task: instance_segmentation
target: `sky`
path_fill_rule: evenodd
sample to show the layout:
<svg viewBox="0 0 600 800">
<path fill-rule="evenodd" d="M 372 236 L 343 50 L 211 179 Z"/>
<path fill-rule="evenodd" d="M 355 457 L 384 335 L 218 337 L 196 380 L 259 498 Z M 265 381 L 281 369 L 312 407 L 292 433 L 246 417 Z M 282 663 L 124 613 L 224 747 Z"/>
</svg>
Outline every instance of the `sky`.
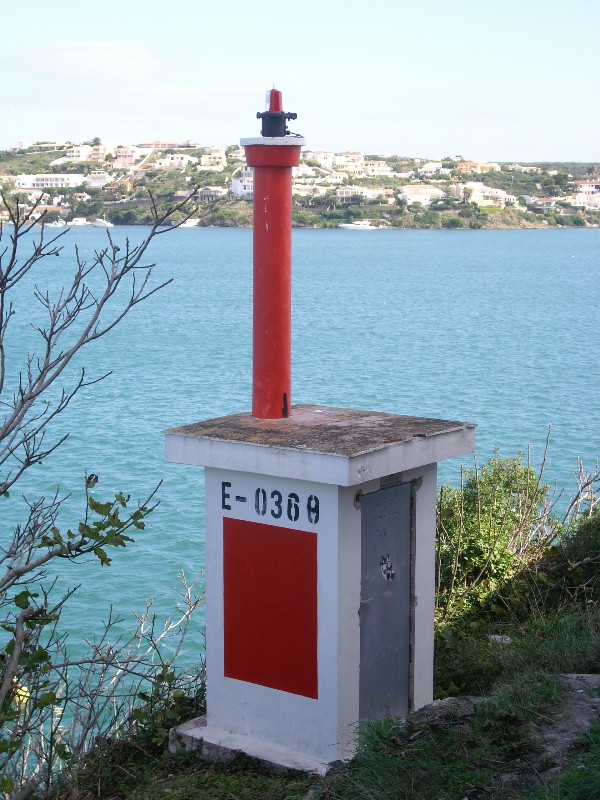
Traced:
<svg viewBox="0 0 600 800">
<path fill-rule="evenodd" d="M 97 136 L 106 142 L 138 143 L 149 140 L 196 141 L 203 145 L 238 143 L 240 138 L 261 135 L 255 112 L 264 110 L 265 91 L 274 86 L 283 92 L 284 108 L 299 115 L 290 128 L 306 137 L 308 148 L 427 158 L 461 155 L 466 159 L 500 161 L 600 161 L 600 0 L 238 0 L 100 0 L 96 2 L 29 0 L 28 4 L 0 0 L 4 10 L 0 32 L 0 149 L 10 148 L 16 140 L 84 142 Z"/>
</svg>

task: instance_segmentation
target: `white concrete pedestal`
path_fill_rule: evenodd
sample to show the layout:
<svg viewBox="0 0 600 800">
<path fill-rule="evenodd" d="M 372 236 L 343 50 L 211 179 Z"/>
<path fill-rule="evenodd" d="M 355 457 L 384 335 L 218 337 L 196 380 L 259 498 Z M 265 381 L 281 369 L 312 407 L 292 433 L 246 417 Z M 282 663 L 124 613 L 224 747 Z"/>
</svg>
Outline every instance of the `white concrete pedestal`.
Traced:
<svg viewBox="0 0 600 800">
<path fill-rule="evenodd" d="M 206 615 L 207 717 L 175 730 L 186 746 L 200 739 L 207 754 L 237 750 L 283 766 L 322 772 L 333 762 L 353 756 L 359 724 L 389 713 L 403 715 L 432 701 L 436 475 L 438 461 L 473 451 L 475 426 L 464 423 L 314 406 L 297 406 L 286 420 L 258 420 L 244 413 L 166 431 L 167 461 L 206 467 Z"/>
</svg>

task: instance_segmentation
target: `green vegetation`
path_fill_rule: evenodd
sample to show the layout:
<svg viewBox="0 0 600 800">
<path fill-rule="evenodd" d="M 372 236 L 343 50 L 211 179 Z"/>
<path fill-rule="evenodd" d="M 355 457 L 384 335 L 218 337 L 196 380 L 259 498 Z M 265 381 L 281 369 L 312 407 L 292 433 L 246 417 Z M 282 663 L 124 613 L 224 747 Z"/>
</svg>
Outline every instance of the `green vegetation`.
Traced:
<svg viewBox="0 0 600 800">
<path fill-rule="evenodd" d="M 527 165 L 537 167 L 546 172 L 555 170 L 572 175 L 574 179 L 583 180 L 588 180 L 600 174 L 600 162 L 535 162 Z"/>
<path fill-rule="evenodd" d="M 241 757 L 220 766 L 189 752 L 170 756 L 165 750 L 165 727 L 202 706 L 203 696 L 166 701 L 159 697 L 133 739 L 100 741 L 81 769 L 71 771 L 64 786 L 55 788 L 53 800 L 136 800 L 168 797 L 174 800 L 231 798 L 301 800 L 311 788 L 315 800 L 512 800 L 590 800 L 598 796 L 600 784 L 600 726 L 593 728 L 582 742 L 569 752 L 560 774 L 544 775 L 554 765 L 534 734 L 538 725 L 565 718 L 560 709 L 568 689 L 552 676 L 558 673 L 600 672 L 600 505 L 594 505 L 600 475 L 580 470 L 578 490 L 567 513 L 559 519 L 554 514 L 543 479 L 520 455 L 503 460 L 497 452 L 484 466 L 465 470 L 461 487 L 443 487 L 438 499 L 438 589 L 435 676 L 435 693 L 437 698 L 453 698 L 441 713 L 429 718 L 424 710 L 404 721 L 388 718 L 362 730 L 357 757 L 320 780 L 293 773 L 282 776 L 268 772 L 252 759 Z M 542 780 L 549 783 L 533 795 Z"/>
<path fill-rule="evenodd" d="M 22 173 L 27 174 L 34 174 L 42 172 L 50 172 L 54 170 L 50 165 L 51 161 L 65 156 L 66 151 L 56 151 L 40 153 L 32 152 L 15 153 L 8 151 L 0 151 L 0 174 L 15 175 Z"/>
<path fill-rule="evenodd" d="M 530 466 L 524 465 L 520 455 L 512 459 L 501 459 L 497 452 L 482 469 L 464 470 L 461 488 L 445 487 L 441 489 L 437 512 L 438 541 L 437 550 L 438 575 L 437 598 L 438 621 L 447 622 L 474 610 L 479 611 L 483 604 L 512 577 L 521 564 L 552 542 L 556 535 L 556 525 L 550 524 L 547 503 L 548 486 L 543 485 Z"/>
<path fill-rule="evenodd" d="M 144 747 L 138 743 L 122 742 L 101 744 L 82 770 L 75 773 L 63 787 L 59 786 L 51 797 L 60 800 L 162 800 L 233 800 L 302 800 L 315 780 L 301 773 L 275 774 L 251 759 L 241 756 L 224 765 L 202 759 L 193 753 L 170 756 L 162 749 Z"/>
<path fill-rule="evenodd" d="M 189 183 L 186 179 L 186 173 L 177 170 L 167 171 L 150 170 L 146 173 L 143 182 L 144 189 L 155 194 L 170 195 L 177 191 L 183 190 L 189 188 Z"/>
<path fill-rule="evenodd" d="M 486 185 L 491 187 L 501 189 L 518 197 L 524 195 L 536 196 L 544 193 L 542 176 L 536 173 L 493 171 L 475 177 Z"/>
<path fill-rule="evenodd" d="M 229 198 L 205 204 L 198 204 L 198 215 L 202 226 L 212 225 L 226 227 L 251 227 L 253 212 L 251 200 L 239 200 L 236 198 Z"/>
<path fill-rule="evenodd" d="M 470 797 L 506 800 L 518 797 L 508 786 L 497 783 L 494 779 L 501 765 L 530 757 L 532 750 L 526 731 L 529 718 L 526 713 L 515 709 L 508 695 L 495 705 L 482 705 L 471 718 L 464 720 L 457 715 L 441 721 L 430 729 L 402 725 L 390 718 L 371 727 L 364 737 L 361 749 L 351 765 L 338 774 L 326 779 L 317 797 L 322 800 L 455 800 Z"/>
<path fill-rule="evenodd" d="M 547 172 L 539 173 L 528 173 L 516 171 L 507 172 L 501 171 L 490 171 L 478 177 L 485 185 L 503 190 L 518 197 L 524 195 L 536 196 L 540 195 L 547 196 L 559 196 L 568 190 L 570 181 L 569 175 L 563 171 L 551 176 Z"/>
</svg>

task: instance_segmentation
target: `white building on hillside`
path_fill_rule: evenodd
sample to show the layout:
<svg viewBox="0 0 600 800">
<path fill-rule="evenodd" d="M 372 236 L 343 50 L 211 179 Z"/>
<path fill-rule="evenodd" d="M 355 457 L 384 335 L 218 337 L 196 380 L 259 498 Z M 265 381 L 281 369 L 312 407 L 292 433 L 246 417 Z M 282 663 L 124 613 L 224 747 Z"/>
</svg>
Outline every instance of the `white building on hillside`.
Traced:
<svg viewBox="0 0 600 800">
<path fill-rule="evenodd" d="M 233 174 L 231 191 L 236 197 L 251 198 L 253 195 L 253 167 L 244 166 L 238 168 Z"/>
<path fill-rule="evenodd" d="M 90 159 L 93 149 L 91 145 L 83 144 L 78 144 L 68 149 L 65 155 L 65 158 L 70 161 L 86 161 Z"/>
<path fill-rule="evenodd" d="M 514 195 L 508 193 L 501 189 L 487 186 L 480 182 L 473 181 L 465 183 L 465 196 L 467 200 L 480 206 L 496 206 L 504 208 L 508 205 L 518 205 L 518 198 Z"/>
<path fill-rule="evenodd" d="M 367 186 L 350 185 L 339 187 L 336 191 L 336 197 L 342 203 L 346 204 L 354 202 L 358 198 L 362 198 L 366 200 L 370 200 L 390 203 L 394 203 L 394 190 L 390 188 Z"/>
<path fill-rule="evenodd" d="M 555 209 L 557 197 L 540 197 L 528 195 L 523 195 L 526 205 L 531 208 L 534 212 L 539 213 L 543 212 L 546 213 Z"/>
<path fill-rule="evenodd" d="M 72 199 L 81 202 L 85 202 L 92 199 L 92 198 L 87 192 L 83 191 L 84 192 L 77 192 L 72 195 Z M 56 205 L 67 202 L 70 200 L 63 195 L 59 195 L 58 197 L 53 198 L 53 203 Z"/>
<path fill-rule="evenodd" d="M 439 173 L 442 168 L 442 161 L 431 161 L 424 164 L 417 169 L 418 173 L 422 175 L 428 176 L 432 176 Z"/>
<path fill-rule="evenodd" d="M 184 171 L 187 166 L 198 162 L 198 158 L 196 157 L 178 153 L 169 154 L 158 160 L 152 165 L 154 169 L 163 170 L 177 170 Z"/>
<path fill-rule="evenodd" d="M 339 185 L 346 182 L 348 178 L 348 174 L 345 172 L 337 171 L 333 171 L 321 179 L 316 179 L 320 182 L 323 182 L 332 185 Z"/>
<path fill-rule="evenodd" d="M 85 144 L 79 144 L 71 147 L 67 150 L 65 156 L 61 157 L 50 162 L 50 166 L 54 166 L 69 162 L 83 162 L 92 161 L 93 146 Z"/>
<path fill-rule="evenodd" d="M 334 169 L 334 153 L 329 151 L 318 151 L 304 151 L 302 154 L 302 160 L 307 161 L 316 161 L 323 169 L 330 170 Z"/>
<path fill-rule="evenodd" d="M 342 186 L 336 189 L 336 196 L 339 202 L 349 204 L 353 202 L 357 199 L 363 198 L 363 187 L 359 186 L 348 185 L 346 186 Z"/>
<path fill-rule="evenodd" d="M 600 180 L 593 180 L 589 181 L 576 181 L 575 184 L 576 193 L 581 194 L 596 195 L 600 195 Z"/>
<path fill-rule="evenodd" d="M 50 173 L 46 174 L 41 174 L 29 175 L 25 174 L 17 175 L 15 183 L 16 190 L 25 189 L 31 190 L 36 189 L 42 189 L 73 188 L 82 185 L 86 177 L 82 174 L 63 174 Z"/>
<path fill-rule="evenodd" d="M 136 162 L 150 153 L 152 149 L 146 148 L 142 148 L 138 146 L 129 144 L 123 144 L 125 145 L 120 145 L 115 148 L 113 166 L 117 168 L 132 168 Z"/>
<path fill-rule="evenodd" d="M 86 184 L 92 189 L 100 189 L 113 181 L 113 176 L 105 171 L 99 170 L 94 170 L 87 175 Z"/>
<path fill-rule="evenodd" d="M 107 155 L 115 155 L 117 145 L 113 143 L 102 143 L 97 145 L 92 146 L 92 151 L 91 155 L 90 160 L 95 161 L 104 161 Z"/>
<path fill-rule="evenodd" d="M 326 187 L 321 186 L 317 186 L 313 183 L 309 184 L 298 182 L 293 182 L 292 194 L 302 197 L 312 197 L 325 195 L 327 191 Z"/>
<path fill-rule="evenodd" d="M 228 191 L 227 187 L 217 186 L 206 186 L 198 191 L 197 199 L 202 202 L 213 202 L 218 199 L 227 195 Z"/>
<path fill-rule="evenodd" d="M 37 203 L 42 204 L 47 203 L 50 199 L 50 194 L 37 190 L 37 191 L 28 190 L 23 192 L 28 203 Z"/>
<path fill-rule="evenodd" d="M 307 180 L 314 179 L 318 176 L 313 167 L 300 163 L 299 167 L 292 167 L 292 171 L 293 181 L 302 179 L 306 181 Z"/>
<path fill-rule="evenodd" d="M 365 174 L 370 177 L 387 177 L 394 176 L 395 174 L 391 167 L 385 161 L 377 160 L 370 160 L 366 159 L 364 163 Z"/>
<path fill-rule="evenodd" d="M 541 173 L 541 168 L 535 166 L 527 165 L 522 165 L 517 163 L 505 165 L 504 169 L 507 171 L 520 171 L 526 173 Z"/>
<path fill-rule="evenodd" d="M 440 161 L 435 161 L 433 162 L 428 162 L 424 164 L 418 168 L 418 173 L 425 176 L 430 177 L 437 175 L 451 175 L 451 169 L 443 167 L 443 163 Z"/>
<path fill-rule="evenodd" d="M 398 197 L 408 205 L 415 203 L 419 203 L 424 206 L 429 206 L 433 200 L 439 200 L 445 196 L 445 192 L 435 186 L 424 184 L 410 184 L 402 187 L 398 192 Z"/>
<path fill-rule="evenodd" d="M 226 146 L 211 146 L 204 149 L 204 153 L 200 158 L 200 167 L 205 170 L 209 170 L 222 171 L 227 164 L 226 150 Z"/>
<path fill-rule="evenodd" d="M 334 153 L 334 159 L 333 166 L 335 170 L 346 172 L 347 174 L 359 177 L 365 175 L 365 166 L 363 154 L 357 151 L 347 151 L 339 153 Z"/>
<path fill-rule="evenodd" d="M 571 197 L 571 201 L 573 205 L 596 210 L 600 208 L 600 181 L 577 181 L 575 185 L 575 191 Z"/>
</svg>

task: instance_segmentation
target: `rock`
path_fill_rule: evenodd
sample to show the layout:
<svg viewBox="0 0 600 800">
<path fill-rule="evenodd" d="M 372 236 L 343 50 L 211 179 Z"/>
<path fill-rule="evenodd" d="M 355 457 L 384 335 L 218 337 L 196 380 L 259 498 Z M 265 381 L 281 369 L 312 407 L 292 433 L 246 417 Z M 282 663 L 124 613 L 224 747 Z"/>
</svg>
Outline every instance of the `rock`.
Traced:
<svg viewBox="0 0 600 800">
<path fill-rule="evenodd" d="M 409 730 L 418 731 L 450 718 L 456 719 L 468 717 L 474 715 L 476 704 L 472 698 L 463 697 L 451 697 L 435 701 L 411 714 L 406 719 L 406 724 Z"/>
</svg>

